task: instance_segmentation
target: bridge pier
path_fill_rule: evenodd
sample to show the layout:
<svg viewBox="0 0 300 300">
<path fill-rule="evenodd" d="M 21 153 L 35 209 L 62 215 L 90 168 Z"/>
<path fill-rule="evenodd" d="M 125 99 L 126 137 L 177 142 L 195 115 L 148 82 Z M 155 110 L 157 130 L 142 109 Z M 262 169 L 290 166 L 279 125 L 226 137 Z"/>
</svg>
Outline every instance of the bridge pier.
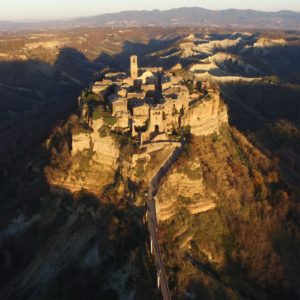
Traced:
<svg viewBox="0 0 300 300">
<path fill-rule="evenodd" d="M 180 144 L 180 148 L 176 148 L 173 152 L 163 164 L 149 182 L 149 187 L 147 195 L 145 194 L 147 198 L 146 206 L 147 210 L 145 217 L 148 222 L 148 226 L 150 234 L 150 245 L 151 253 L 154 257 L 156 265 L 157 275 L 157 288 L 161 291 L 163 300 L 171 300 L 171 297 L 168 285 L 167 277 L 162 259 L 162 256 L 160 252 L 158 240 L 159 232 L 157 224 L 156 205 L 156 195 L 158 191 L 158 187 L 162 178 L 170 168 L 172 164 L 178 157 L 178 156 L 183 149 L 183 144 Z"/>
<path fill-rule="evenodd" d="M 151 236 L 150 239 L 150 245 L 151 253 L 153 256 L 154 252 L 153 249 L 154 251 L 153 246 L 153 241 Z"/>
<path fill-rule="evenodd" d="M 157 288 L 160 289 L 160 271 L 158 271 L 157 274 Z"/>
<path fill-rule="evenodd" d="M 145 215 L 143 217 L 143 224 L 147 224 L 148 220 L 148 211 L 146 211 Z"/>
</svg>

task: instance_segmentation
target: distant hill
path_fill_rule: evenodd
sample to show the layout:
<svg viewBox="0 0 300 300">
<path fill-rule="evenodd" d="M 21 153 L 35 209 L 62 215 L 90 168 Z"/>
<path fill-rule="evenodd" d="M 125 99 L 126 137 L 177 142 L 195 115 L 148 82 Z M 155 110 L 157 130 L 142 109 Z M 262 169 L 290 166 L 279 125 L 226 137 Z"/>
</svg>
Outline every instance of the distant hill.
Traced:
<svg viewBox="0 0 300 300">
<path fill-rule="evenodd" d="M 126 11 L 118 13 L 103 14 L 92 17 L 78 18 L 78 19 L 33 23 L 0 22 L 0 30 L 16 30 L 20 29 L 73 27 L 96 26 L 114 26 L 118 27 L 143 26 L 194 26 L 233 27 L 260 28 L 291 30 L 300 30 L 300 12 L 286 11 L 270 12 L 266 12 L 251 10 L 239 10 L 235 9 L 219 10 L 210 10 L 197 7 L 192 8 L 180 8 L 163 11 L 158 10 L 146 11 Z"/>
</svg>

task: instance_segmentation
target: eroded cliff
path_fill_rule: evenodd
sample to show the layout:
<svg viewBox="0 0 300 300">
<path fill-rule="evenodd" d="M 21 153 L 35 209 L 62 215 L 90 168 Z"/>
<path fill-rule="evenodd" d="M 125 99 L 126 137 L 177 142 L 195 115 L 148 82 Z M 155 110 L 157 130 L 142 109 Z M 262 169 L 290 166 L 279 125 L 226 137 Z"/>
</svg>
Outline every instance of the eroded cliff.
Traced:
<svg viewBox="0 0 300 300">
<path fill-rule="evenodd" d="M 119 146 L 114 138 L 108 135 L 106 136 L 101 136 L 99 131 L 104 125 L 102 120 L 98 119 L 93 122 L 90 129 L 85 132 L 82 128 L 79 131 L 73 130 L 71 134 L 71 149 L 69 157 L 70 163 L 68 167 L 62 170 L 58 168 L 47 169 L 47 178 L 49 179 L 49 183 L 55 188 L 63 188 L 73 192 L 80 191 L 81 189 L 85 189 L 98 195 L 102 191 L 104 187 L 114 182 L 115 173 L 118 167 Z"/>
<path fill-rule="evenodd" d="M 157 197 L 157 208 L 160 225 L 159 235 L 164 255 L 164 260 L 171 284 L 173 295 L 176 299 L 188 294 L 190 299 L 241 299 L 246 288 L 248 296 L 257 299 L 267 299 L 268 289 L 272 288 L 275 294 L 282 294 L 284 298 L 293 297 L 296 287 L 293 283 L 298 278 L 296 269 L 289 262 L 282 260 L 282 253 L 278 248 L 279 244 L 283 245 L 284 235 L 295 246 L 291 236 L 285 228 L 287 223 L 296 230 L 297 226 L 289 215 L 298 205 L 296 200 L 297 194 L 278 172 L 278 166 L 254 146 L 238 131 L 225 126 L 221 130 L 219 136 L 194 137 L 190 147 L 180 158 L 165 178 Z M 286 250 L 292 255 L 296 248 L 292 249 Z M 284 288 L 288 281 L 289 288 Z"/>
<path fill-rule="evenodd" d="M 210 91 L 209 95 L 203 100 L 192 105 L 182 119 L 182 126 L 190 126 L 191 133 L 196 136 L 202 136 L 209 135 L 215 133 L 219 133 L 221 126 L 228 123 L 228 113 L 227 108 L 223 101 L 220 98 L 219 92 Z"/>
</svg>

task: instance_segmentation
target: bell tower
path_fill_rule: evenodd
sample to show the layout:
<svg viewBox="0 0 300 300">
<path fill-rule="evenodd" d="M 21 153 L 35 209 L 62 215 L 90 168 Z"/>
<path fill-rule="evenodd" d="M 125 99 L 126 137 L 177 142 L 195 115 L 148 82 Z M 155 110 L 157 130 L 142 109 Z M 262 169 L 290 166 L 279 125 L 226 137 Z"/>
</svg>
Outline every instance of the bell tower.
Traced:
<svg viewBox="0 0 300 300">
<path fill-rule="evenodd" d="M 130 58 L 130 63 L 131 77 L 134 81 L 135 80 L 138 78 L 138 57 L 136 55 L 132 55 Z"/>
</svg>

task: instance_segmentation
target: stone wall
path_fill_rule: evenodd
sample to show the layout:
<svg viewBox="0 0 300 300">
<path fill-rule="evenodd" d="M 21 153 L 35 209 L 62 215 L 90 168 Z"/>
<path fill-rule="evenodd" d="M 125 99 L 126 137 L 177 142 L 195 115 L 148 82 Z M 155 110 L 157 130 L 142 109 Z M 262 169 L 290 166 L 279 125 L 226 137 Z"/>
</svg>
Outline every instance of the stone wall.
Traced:
<svg viewBox="0 0 300 300">
<path fill-rule="evenodd" d="M 150 111 L 149 105 L 145 104 L 144 105 L 138 106 L 133 108 L 133 116 L 145 116 L 149 117 L 149 109 Z"/>
<path fill-rule="evenodd" d="M 156 107 L 150 109 L 150 119 L 148 132 L 153 132 L 156 130 L 156 126 L 158 126 L 159 132 L 164 132 L 165 130 L 165 126 L 163 118 L 163 107 Z"/>
<path fill-rule="evenodd" d="M 112 114 L 113 116 L 117 116 L 118 113 L 126 113 L 128 112 L 127 107 L 127 99 L 120 99 L 112 103 Z"/>
</svg>

